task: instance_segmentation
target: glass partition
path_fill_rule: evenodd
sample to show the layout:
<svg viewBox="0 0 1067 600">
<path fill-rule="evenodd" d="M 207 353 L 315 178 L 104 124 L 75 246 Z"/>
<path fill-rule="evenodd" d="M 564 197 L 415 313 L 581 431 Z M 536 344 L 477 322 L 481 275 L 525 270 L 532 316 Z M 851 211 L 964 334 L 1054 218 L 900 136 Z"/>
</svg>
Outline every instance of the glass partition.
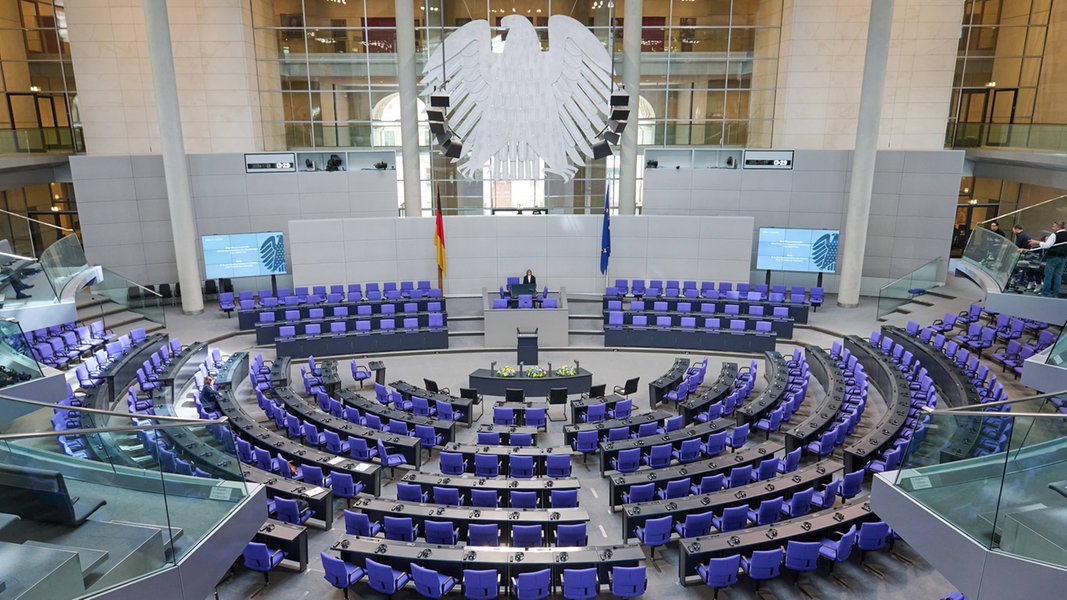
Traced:
<svg viewBox="0 0 1067 600">
<path fill-rule="evenodd" d="M 1002 291 L 1006 288 L 1020 255 L 1017 248 L 1012 240 L 984 228 L 974 228 L 971 233 L 964 251 L 962 259 L 969 264 L 979 269 L 994 280 Z"/>
<path fill-rule="evenodd" d="M 77 236 L 73 234 L 69 234 L 51 245 L 42 252 L 39 258 L 39 264 L 55 292 L 59 294 L 70 279 L 89 268 L 83 249 Z"/>
<path fill-rule="evenodd" d="M 143 316 L 151 321 L 165 326 L 165 313 L 161 295 L 124 277 L 102 267 L 103 279 L 93 286 L 93 293 L 103 296 L 115 303 Z"/>
<path fill-rule="evenodd" d="M 5 388 L 11 385 L 40 378 L 42 374 L 38 362 L 33 355 L 31 347 L 26 339 L 19 323 L 13 319 L 0 319 L 0 388 Z"/>
<path fill-rule="evenodd" d="M 1061 329 L 1060 335 L 1050 350 L 1046 364 L 1057 366 L 1063 366 L 1067 365 L 1067 322 Z"/>
<path fill-rule="evenodd" d="M 923 292 L 938 285 L 938 276 L 939 264 L 942 259 L 938 258 L 923 265 L 914 271 L 888 284 L 880 289 L 878 303 L 878 318 L 885 316 Z"/>
<path fill-rule="evenodd" d="M 1067 567 L 1067 528 L 1063 528 L 1061 515 L 1067 507 L 1067 415 L 1059 412 L 1062 401 L 1053 395 L 1043 395 L 1017 401 L 933 412 L 913 436 L 895 481 L 896 487 L 986 548 Z M 998 412 L 1008 408 L 1013 412 Z"/>
<path fill-rule="evenodd" d="M 70 592 L 52 596 L 73 598 L 91 594 L 176 564 L 209 534 L 249 495 L 226 422 L 155 418 L 131 420 L 128 414 L 107 414 L 64 405 L 53 411 L 54 406 L 0 398 L 0 414 L 24 413 L 35 404 L 40 408 L 0 426 L 0 513 L 19 516 L 0 529 L 0 554 L 25 561 L 26 580 L 41 570 L 37 553 L 4 553 L 5 547 L 32 542 L 76 548 L 82 567 L 74 578 L 64 578 L 60 567 L 41 574 Z M 41 431 L 33 425 L 50 421 L 60 431 Z"/>
</svg>

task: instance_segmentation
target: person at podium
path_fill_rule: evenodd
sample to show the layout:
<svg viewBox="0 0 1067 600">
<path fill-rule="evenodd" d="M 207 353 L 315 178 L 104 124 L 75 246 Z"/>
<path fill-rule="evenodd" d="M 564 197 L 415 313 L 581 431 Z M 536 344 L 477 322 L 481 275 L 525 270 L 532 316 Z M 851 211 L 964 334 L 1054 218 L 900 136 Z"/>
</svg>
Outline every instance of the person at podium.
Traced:
<svg viewBox="0 0 1067 600">
<path fill-rule="evenodd" d="M 536 286 L 536 278 L 531 269 L 527 269 L 527 270 L 522 280 L 523 284 Z"/>
</svg>

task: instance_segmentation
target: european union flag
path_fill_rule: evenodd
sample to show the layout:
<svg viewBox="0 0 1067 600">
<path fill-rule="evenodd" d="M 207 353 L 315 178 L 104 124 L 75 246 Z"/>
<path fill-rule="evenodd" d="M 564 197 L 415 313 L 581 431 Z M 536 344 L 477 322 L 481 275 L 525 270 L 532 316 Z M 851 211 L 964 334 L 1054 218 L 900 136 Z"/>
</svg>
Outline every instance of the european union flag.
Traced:
<svg viewBox="0 0 1067 600">
<path fill-rule="evenodd" d="M 605 191 L 605 200 L 603 220 L 602 239 L 600 260 L 600 269 L 602 273 L 606 273 L 611 252 L 610 223 L 609 212 L 610 200 L 609 202 L 610 186 Z"/>
</svg>

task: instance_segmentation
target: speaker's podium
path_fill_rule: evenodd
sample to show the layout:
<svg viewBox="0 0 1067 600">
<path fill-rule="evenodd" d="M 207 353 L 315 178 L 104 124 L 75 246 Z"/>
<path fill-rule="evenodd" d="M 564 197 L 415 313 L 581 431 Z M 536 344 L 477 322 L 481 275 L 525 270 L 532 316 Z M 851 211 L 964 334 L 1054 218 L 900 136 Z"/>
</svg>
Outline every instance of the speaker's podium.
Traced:
<svg viewBox="0 0 1067 600">
<path fill-rule="evenodd" d="M 524 332 L 516 327 L 517 343 L 517 362 L 521 364 L 530 365 L 538 365 L 538 329 L 535 329 L 531 332 Z"/>
</svg>

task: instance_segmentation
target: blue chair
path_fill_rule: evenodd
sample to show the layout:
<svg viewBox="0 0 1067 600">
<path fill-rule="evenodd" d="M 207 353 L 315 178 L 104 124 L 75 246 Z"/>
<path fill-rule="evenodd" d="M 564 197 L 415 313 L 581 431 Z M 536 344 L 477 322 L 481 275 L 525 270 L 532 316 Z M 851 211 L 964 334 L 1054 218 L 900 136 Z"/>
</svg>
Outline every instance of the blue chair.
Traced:
<svg viewBox="0 0 1067 600">
<path fill-rule="evenodd" d="M 402 482 L 397 482 L 397 498 L 399 501 L 423 503 L 427 502 L 428 494 L 424 493 L 418 484 L 414 484 Z"/>
<path fill-rule="evenodd" d="M 781 460 L 777 457 L 771 457 L 766 459 L 765 459 L 758 464 L 757 469 L 751 474 L 751 481 L 754 482 L 762 481 L 776 476 L 778 472 L 778 466 Z"/>
<path fill-rule="evenodd" d="M 798 469 L 802 451 L 802 448 L 798 447 L 792 451 L 787 453 L 785 457 L 785 460 L 779 463 L 777 469 L 778 473 L 783 474 L 790 473 Z"/>
<path fill-rule="evenodd" d="M 757 510 L 748 510 L 747 517 L 756 525 L 763 525 L 775 523 L 779 520 L 782 509 L 783 500 L 781 496 L 761 501 Z"/>
<path fill-rule="evenodd" d="M 371 588 L 384 594 L 391 595 L 395 593 L 404 587 L 410 579 L 410 576 L 405 572 L 393 568 L 387 565 L 375 562 L 368 557 L 365 562 L 368 579 L 368 583 Z"/>
<path fill-rule="evenodd" d="M 468 542 L 470 546 L 499 546 L 499 527 L 495 524 L 479 524 L 471 523 L 468 527 Z"/>
<path fill-rule="evenodd" d="M 321 467 L 313 465 L 300 465 L 300 471 L 302 476 L 302 480 L 306 483 L 320 487 L 332 487 L 332 476 L 325 476 Z"/>
<path fill-rule="evenodd" d="M 589 453 L 596 453 L 599 446 L 599 437 L 598 432 L 594 430 L 588 431 L 579 431 L 573 443 L 574 450 L 583 454 L 583 461 L 584 463 Z"/>
<path fill-rule="evenodd" d="M 706 456 L 711 457 L 718 455 L 725 451 L 727 440 L 728 432 L 724 431 L 716 433 L 710 434 L 703 446 L 703 452 Z"/>
<path fill-rule="evenodd" d="M 494 407 L 493 416 L 493 424 L 498 425 L 511 426 L 515 425 L 515 418 L 513 409 L 505 407 Z"/>
<path fill-rule="evenodd" d="M 835 504 L 837 496 L 841 488 L 842 479 L 837 478 L 828 483 L 823 490 L 817 490 L 813 493 L 812 504 L 816 509 L 826 509 L 831 507 Z"/>
<path fill-rule="evenodd" d="M 566 547 L 581 547 L 587 545 L 586 522 L 573 524 L 559 525 L 556 532 L 556 545 Z"/>
<path fill-rule="evenodd" d="M 794 573 L 794 582 L 798 579 L 800 573 L 814 571 L 818 566 L 818 560 L 822 546 L 821 542 L 803 542 L 795 540 L 789 540 L 786 547 L 784 565 Z"/>
<path fill-rule="evenodd" d="M 747 442 L 749 431 L 749 424 L 746 423 L 733 429 L 727 443 L 733 453 L 737 449 L 744 446 Z"/>
<path fill-rule="evenodd" d="M 723 489 L 725 482 L 725 475 L 721 473 L 713 475 L 703 476 L 698 486 L 695 483 L 690 489 L 691 494 L 705 494 L 715 492 Z"/>
<path fill-rule="evenodd" d="M 561 454 L 550 454 L 546 456 L 546 476 L 558 478 L 562 477 L 570 477 L 571 473 L 571 463 L 569 455 Z"/>
<path fill-rule="evenodd" d="M 453 521 L 439 521 L 425 520 L 423 524 L 425 531 L 425 536 L 427 543 L 434 544 L 443 544 L 452 545 L 456 544 L 459 537 L 459 529 L 454 527 Z"/>
<path fill-rule="evenodd" d="M 626 399 L 616 403 L 615 408 L 608 411 L 609 418 L 614 419 L 622 419 L 629 418 L 632 413 L 632 400 Z"/>
<path fill-rule="evenodd" d="M 688 495 L 691 483 L 691 478 L 668 481 L 666 487 L 657 490 L 657 497 L 662 500 L 681 498 Z"/>
<path fill-rule="evenodd" d="M 788 502 L 783 504 L 782 509 L 782 514 L 791 518 L 806 515 L 811 511 L 812 503 L 812 499 L 815 491 L 813 487 L 795 493 Z"/>
<path fill-rule="evenodd" d="M 670 515 L 645 521 L 644 525 L 635 527 L 634 533 L 641 543 L 650 547 L 652 560 L 655 560 L 655 547 L 666 544 L 670 539 L 673 526 L 673 520 Z"/>
<path fill-rule="evenodd" d="M 694 514 L 687 514 L 684 522 L 674 524 L 674 530 L 683 538 L 696 537 L 710 534 L 710 530 L 714 514 L 712 510 L 707 512 Z"/>
<path fill-rule="evenodd" d="M 562 574 L 563 596 L 566 600 L 590 600 L 598 595 L 599 587 L 599 582 L 597 578 L 597 567 L 591 567 L 583 569 L 564 569 Z"/>
<path fill-rule="evenodd" d="M 512 527 L 512 546 L 521 548 L 540 547 L 543 545 L 543 530 L 540 524 L 534 525 L 516 525 Z"/>
<path fill-rule="evenodd" d="M 293 524 L 300 525 L 307 521 L 312 515 L 312 511 L 308 508 L 301 509 L 297 500 L 293 499 L 280 498 L 274 498 L 277 509 L 278 520 Z"/>
<path fill-rule="evenodd" d="M 751 465 L 744 465 L 742 466 L 734 467 L 730 472 L 729 479 L 729 488 L 736 488 L 751 482 L 751 475 L 753 470 Z"/>
<path fill-rule="evenodd" d="M 538 508 L 538 499 L 537 492 L 533 491 L 518 491 L 512 490 L 510 493 L 510 497 L 509 501 L 512 508 Z"/>
<path fill-rule="evenodd" d="M 333 490 L 335 496 L 346 499 L 346 503 L 351 507 L 351 500 L 365 489 L 365 485 L 361 482 L 356 482 L 351 474 L 343 472 L 335 472 L 330 475 Z"/>
<path fill-rule="evenodd" d="M 671 462 L 672 450 L 672 446 L 669 442 L 651 447 L 648 454 L 642 455 L 641 459 L 643 463 L 654 469 L 668 466 Z M 625 431 L 628 433 L 628 429 Z"/>
<path fill-rule="evenodd" d="M 407 459 L 402 453 L 397 453 L 389 454 L 384 443 L 381 439 L 377 439 L 377 445 L 378 455 L 383 466 L 390 468 L 392 473 L 395 474 L 395 467 L 403 464 L 407 464 Z"/>
<path fill-rule="evenodd" d="M 443 444 L 443 437 L 436 432 L 435 428 L 431 425 L 416 424 L 414 428 L 415 437 L 419 438 L 423 448 L 427 449 L 429 456 L 432 456 L 432 447 Z"/>
<path fill-rule="evenodd" d="M 886 547 L 891 534 L 888 524 L 882 521 L 868 522 L 861 524 L 857 533 L 856 544 L 856 548 L 860 550 L 861 554 L 861 563 L 867 551 L 879 550 Z"/>
<path fill-rule="evenodd" d="M 696 461 L 702 457 L 703 443 L 699 438 L 694 438 L 683 441 L 678 450 L 672 452 L 672 456 L 677 459 L 680 463 L 687 463 Z"/>
<path fill-rule="evenodd" d="M 723 510 L 723 515 L 712 517 L 712 524 L 721 532 L 733 531 L 744 528 L 747 524 L 748 509 L 747 505 L 739 505 L 741 506 L 728 507 Z"/>
<path fill-rule="evenodd" d="M 698 564 L 697 569 L 698 573 L 705 584 L 714 590 L 714 598 L 718 598 L 718 593 L 721 588 L 729 587 L 737 583 L 741 560 L 741 556 L 737 554 L 720 558 L 711 558 L 708 564 Z"/>
<path fill-rule="evenodd" d="M 349 450 L 349 455 L 353 458 L 364 461 L 370 461 L 379 454 L 377 448 L 370 448 L 367 444 L 366 438 L 352 436 L 348 438 Z"/>
<path fill-rule="evenodd" d="M 500 445 L 500 433 L 497 431 L 477 431 L 477 444 L 482 445 Z"/>
<path fill-rule="evenodd" d="M 468 465 L 462 453 L 448 452 L 443 451 L 439 454 L 441 473 L 449 475 L 462 475 L 466 470 Z"/>
<path fill-rule="evenodd" d="M 662 435 L 680 429 L 684 426 L 684 415 L 679 415 L 677 416 L 668 418 L 665 422 L 663 427 L 657 427 L 656 433 Z"/>
<path fill-rule="evenodd" d="M 574 489 L 570 490 L 551 490 L 550 495 L 550 507 L 554 509 L 563 508 L 577 508 L 579 505 L 578 494 L 578 490 Z"/>
<path fill-rule="evenodd" d="M 551 589 L 551 569 L 547 568 L 542 570 L 531 572 L 521 573 L 512 578 L 512 586 L 517 600 L 542 600 L 548 597 Z"/>
<path fill-rule="evenodd" d="M 366 574 L 365 570 L 361 567 L 331 556 L 324 552 L 320 552 L 320 556 L 324 571 L 324 578 L 333 586 L 343 590 L 345 599 L 348 599 L 348 588 L 363 578 Z"/>
<path fill-rule="evenodd" d="M 488 489 L 471 489 L 471 506 L 476 507 L 496 508 L 499 507 L 499 497 L 496 492 L 496 491 Z"/>
<path fill-rule="evenodd" d="M 856 543 L 857 533 L 857 528 L 855 524 L 850 529 L 835 540 L 831 538 L 823 538 L 819 541 L 822 547 L 819 550 L 819 554 L 830 561 L 830 570 L 832 573 L 833 568 L 836 563 L 843 562 L 848 559 Z"/>
<path fill-rule="evenodd" d="M 247 568 L 264 573 L 265 582 L 269 583 L 269 572 L 281 562 L 287 555 L 284 551 L 280 550 L 271 551 L 265 544 L 254 542 L 249 542 L 244 549 L 242 554 L 244 559 L 244 564 Z"/>
<path fill-rule="evenodd" d="M 641 456 L 639 447 L 620 451 L 616 457 L 610 459 L 612 468 L 622 473 L 629 473 L 637 470 L 640 464 Z"/>
<path fill-rule="evenodd" d="M 582 421 L 588 423 L 597 423 L 605 421 L 607 413 L 606 403 L 601 403 L 593 404 L 588 406 L 586 412 L 581 415 Z"/>
<path fill-rule="evenodd" d="M 416 591 L 423 596 L 428 598 L 439 599 L 449 592 L 457 583 L 456 579 L 450 576 L 441 574 L 436 571 L 422 567 L 413 562 L 411 566 L 412 571 L 411 575 L 414 582 Z"/>
<path fill-rule="evenodd" d="M 535 474 L 535 465 L 533 456 L 523 455 L 513 455 L 509 461 L 509 477 L 514 478 L 532 478 Z"/>
<path fill-rule="evenodd" d="M 652 501 L 655 491 L 655 483 L 645 483 L 647 484 L 634 485 L 629 488 L 629 490 L 622 493 L 623 502 L 627 504 L 633 503 L 648 502 Z"/>
<path fill-rule="evenodd" d="M 385 534 L 387 539 L 402 541 L 414 541 L 418 534 L 418 525 L 413 523 L 411 517 L 395 517 L 383 516 Z"/>
<path fill-rule="evenodd" d="M 865 476 L 865 472 L 862 468 L 858 470 L 850 473 L 846 473 L 843 478 L 840 494 L 843 499 L 848 499 L 857 495 L 861 492 Z"/>
<path fill-rule="evenodd" d="M 757 591 L 760 584 L 763 580 L 777 578 L 780 573 L 780 569 L 784 556 L 784 551 L 781 547 L 776 549 L 761 551 L 753 551 L 751 558 L 742 556 L 742 566 L 750 579 L 757 582 Z"/>
<path fill-rule="evenodd" d="M 547 429 L 547 409 L 539 407 L 537 408 L 528 408 L 525 412 L 525 426 L 536 427 L 539 429 Z M 517 445 L 513 440 L 511 445 Z"/>
<path fill-rule="evenodd" d="M 463 589 L 464 597 L 470 600 L 493 600 L 499 596 L 500 578 L 499 572 L 494 569 L 479 570 L 473 569 L 465 569 L 463 572 Z"/>
<path fill-rule="evenodd" d="M 343 513 L 345 524 L 346 533 L 349 535 L 355 535 L 365 537 L 375 537 L 381 530 L 381 525 L 377 522 L 370 521 L 369 516 L 364 513 L 360 513 L 344 510 Z"/>
<path fill-rule="evenodd" d="M 433 496 L 433 503 L 454 506 L 463 506 L 463 499 L 459 492 L 459 488 L 450 487 L 432 486 Z"/>
<path fill-rule="evenodd" d="M 625 598 L 630 598 L 640 596 L 644 594 L 647 588 L 646 567 L 642 566 L 628 567 L 616 566 L 610 571 L 611 587 L 611 591 L 616 597 Z"/>
<path fill-rule="evenodd" d="M 496 455 L 477 453 L 475 456 L 475 474 L 480 477 L 498 477 L 500 464 Z"/>
<path fill-rule="evenodd" d="M 336 454 L 348 454 L 350 451 L 350 443 L 346 441 L 342 441 L 337 433 L 329 430 L 326 430 L 322 433 L 327 451 Z"/>
</svg>

